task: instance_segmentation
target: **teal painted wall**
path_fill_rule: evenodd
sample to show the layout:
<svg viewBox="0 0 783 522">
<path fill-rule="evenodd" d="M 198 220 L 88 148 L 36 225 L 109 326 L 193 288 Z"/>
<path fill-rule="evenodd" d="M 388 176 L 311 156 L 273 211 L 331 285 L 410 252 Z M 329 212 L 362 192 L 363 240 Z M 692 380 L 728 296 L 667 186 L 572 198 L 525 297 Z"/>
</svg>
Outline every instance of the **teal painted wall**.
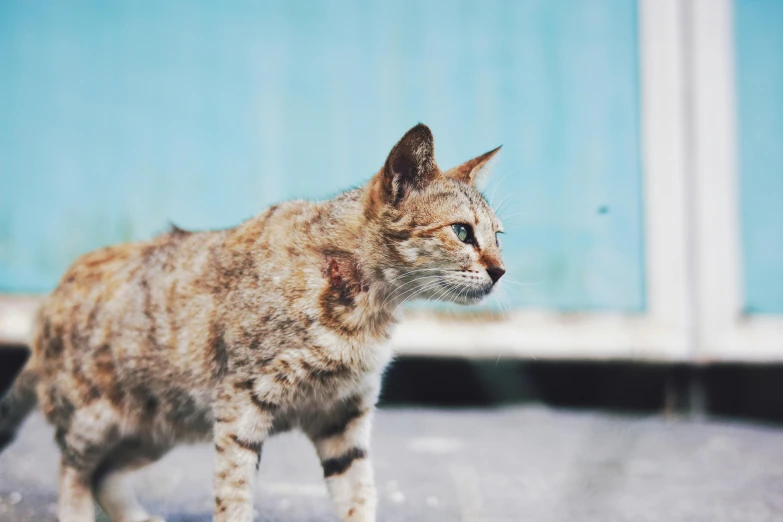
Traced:
<svg viewBox="0 0 783 522">
<path fill-rule="evenodd" d="M 0 10 L 0 292 L 49 291 L 70 262 L 81 253 L 109 243 L 149 237 L 173 222 L 190 229 L 232 226 L 278 200 L 294 197 L 324 198 L 367 179 L 379 168 L 393 143 L 412 125 L 422 120 L 433 128 L 439 162 L 445 168 L 504 143 L 489 191 L 506 221 L 505 250 L 510 277 L 506 289 L 511 305 L 567 309 L 643 310 L 645 304 L 640 164 L 637 11 L 635 0 L 388 1 L 236 2 L 31 2 L 4 0 Z"/>
<path fill-rule="evenodd" d="M 745 300 L 744 305 L 747 313 L 783 314 L 783 0 L 735 0 L 735 32 L 738 117 L 740 200 Z"/>
</svg>

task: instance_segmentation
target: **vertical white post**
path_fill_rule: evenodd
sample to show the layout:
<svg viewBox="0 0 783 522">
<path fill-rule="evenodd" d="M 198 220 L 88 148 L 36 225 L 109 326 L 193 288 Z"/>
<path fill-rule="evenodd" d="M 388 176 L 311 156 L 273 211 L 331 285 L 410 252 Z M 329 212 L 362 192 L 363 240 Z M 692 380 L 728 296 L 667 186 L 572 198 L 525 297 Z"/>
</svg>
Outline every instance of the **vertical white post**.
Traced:
<svg viewBox="0 0 783 522">
<path fill-rule="evenodd" d="M 679 333 L 671 339 L 676 343 L 665 350 L 678 359 L 689 359 L 693 349 L 690 341 L 693 323 L 689 296 L 691 292 L 687 263 L 688 255 L 686 170 L 687 166 L 687 116 L 685 110 L 686 87 L 684 75 L 684 46 L 681 2 L 677 0 L 640 0 L 639 20 L 642 105 L 642 138 L 644 189 L 645 233 L 648 311 L 651 321 L 663 329 Z"/>
</svg>

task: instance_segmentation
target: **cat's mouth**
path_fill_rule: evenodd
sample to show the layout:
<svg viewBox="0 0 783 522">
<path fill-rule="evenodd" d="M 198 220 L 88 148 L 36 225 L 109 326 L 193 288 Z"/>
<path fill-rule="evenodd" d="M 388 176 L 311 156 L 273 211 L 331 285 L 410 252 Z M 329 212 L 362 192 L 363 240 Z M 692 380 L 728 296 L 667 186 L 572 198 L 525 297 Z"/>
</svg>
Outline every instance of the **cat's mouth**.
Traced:
<svg viewBox="0 0 783 522">
<path fill-rule="evenodd" d="M 461 286 L 450 285 L 450 291 L 443 292 L 430 296 L 430 299 L 449 302 L 462 305 L 474 305 L 479 303 L 489 296 L 494 286 L 492 283 L 487 285 L 477 286 L 469 285 Z"/>
<path fill-rule="evenodd" d="M 457 295 L 458 299 L 454 301 L 459 304 L 470 305 L 479 303 L 489 296 L 494 286 L 493 283 L 482 288 L 473 288 L 467 289 L 462 293 Z"/>
</svg>

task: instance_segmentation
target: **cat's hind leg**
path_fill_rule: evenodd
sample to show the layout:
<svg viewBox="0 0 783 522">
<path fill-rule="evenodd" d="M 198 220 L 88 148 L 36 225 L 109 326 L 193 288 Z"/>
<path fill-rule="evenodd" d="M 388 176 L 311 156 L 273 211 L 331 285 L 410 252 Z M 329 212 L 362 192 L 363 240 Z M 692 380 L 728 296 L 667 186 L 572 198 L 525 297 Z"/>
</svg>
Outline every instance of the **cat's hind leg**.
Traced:
<svg viewBox="0 0 783 522">
<path fill-rule="evenodd" d="M 69 464 L 64 459 L 60 471 L 58 498 L 58 522 L 90 522 L 95 520 L 95 515 L 93 498 L 88 477 L 76 467 Z"/>
<path fill-rule="evenodd" d="M 95 516 L 92 488 L 92 476 L 104 458 L 116 445 L 118 433 L 115 414 L 112 408 L 101 401 L 97 401 L 75 410 L 66 426 L 61 426 L 57 429 L 56 438 L 62 453 L 58 498 L 58 522 L 94 522 Z"/>
<path fill-rule="evenodd" d="M 138 501 L 129 480 L 132 469 L 120 469 L 109 472 L 100 479 L 95 486 L 95 494 L 99 504 L 112 522 L 166 522 L 162 517 L 150 516 Z"/>
<path fill-rule="evenodd" d="M 98 503 L 112 522 L 165 522 L 163 518 L 150 516 L 138 501 L 132 487 L 131 474 L 136 470 L 155 461 L 165 453 L 167 449 L 146 446 L 136 441 L 127 441 L 119 444 L 115 450 L 108 456 L 93 477 L 93 490 Z"/>
</svg>

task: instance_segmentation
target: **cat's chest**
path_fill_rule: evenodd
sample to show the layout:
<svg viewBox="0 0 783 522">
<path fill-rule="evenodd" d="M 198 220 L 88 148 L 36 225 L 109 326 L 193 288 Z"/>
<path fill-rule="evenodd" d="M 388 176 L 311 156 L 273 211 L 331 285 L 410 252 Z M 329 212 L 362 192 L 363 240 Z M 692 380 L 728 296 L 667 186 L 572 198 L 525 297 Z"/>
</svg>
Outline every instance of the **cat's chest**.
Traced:
<svg viewBox="0 0 783 522">
<path fill-rule="evenodd" d="M 281 383 L 280 390 L 284 397 L 283 401 L 293 409 L 306 411 L 312 409 L 321 410 L 326 409 L 331 405 L 361 395 L 380 386 L 381 375 L 391 358 L 392 352 L 388 344 L 353 346 L 344 343 L 332 351 L 323 346 L 311 351 L 298 352 L 298 357 L 287 366 L 289 372 L 287 378 L 279 375 L 276 380 Z"/>
<path fill-rule="evenodd" d="M 240 381 L 249 383 L 256 395 L 265 401 L 279 405 L 281 410 L 306 411 L 312 409 L 321 410 L 329 405 L 359 394 L 370 384 L 380 381 L 380 376 L 391 358 L 392 352 L 384 329 L 379 333 L 369 328 L 356 328 L 348 332 L 317 320 L 309 320 L 299 306 L 289 306 L 267 312 L 260 322 L 261 327 L 252 338 L 236 344 L 247 347 L 235 354 L 235 365 L 242 375 Z"/>
<path fill-rule="evenodd" d="M 297 428 L 307 431 L 315 426 L 327 424 L 340 417 L 340 413 L 350 404 L 364 404 L 370 407 L 376 403 L 381 386 L 382 371 L 357 373 L 354 378 L 336 378 L 330 382 L 323 382 L 318 386 L 310 388 L 302 388 L 288 396 L 284 407 L 280 409 L 273 422 L 272 433 L 280 433 Z"/>
</svg>

